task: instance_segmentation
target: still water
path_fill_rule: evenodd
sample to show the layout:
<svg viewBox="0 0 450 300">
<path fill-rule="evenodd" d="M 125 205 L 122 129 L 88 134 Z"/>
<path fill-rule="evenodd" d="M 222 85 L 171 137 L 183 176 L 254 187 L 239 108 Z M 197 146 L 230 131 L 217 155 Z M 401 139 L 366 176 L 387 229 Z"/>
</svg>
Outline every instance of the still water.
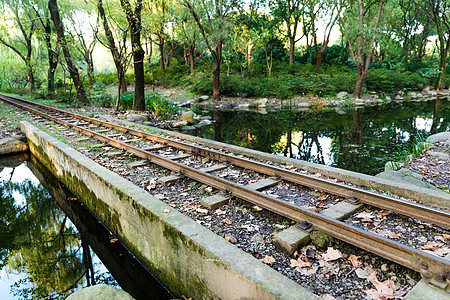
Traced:
<svg viewBox="0 0 450 300">
<path fill-rule="evenodd" d="M 92 215 L 44 168 L 33 158 L 23 163 L 14 159 L 4 163 L 4 157 L 0 157 L 0 299 L 62 299 L 74 291 L 83 287 L 103 283 L 123 289 L 137 299 L 171 299 L 170 295 L 123 245 Z"/>
<path fill-rule="evenodd" d="M 414 142 L 423 140 L 431 134 L 448 130 L 450 126 L 450 101 L 446 99 L 437 99 L 429 102 L 414 102 L 392 103 L 373 107 L 299 111 L 285 110 L 273 112 L 261 111 L 197 111 L 201 115 L 210 115 L 215 121 L 214 125 L 197 128 L 187 133 L 261 151 L 318 163 L 372 175 L 382 172 L 386 162 L 401 160 L 411 148 Z"/>
</svg>

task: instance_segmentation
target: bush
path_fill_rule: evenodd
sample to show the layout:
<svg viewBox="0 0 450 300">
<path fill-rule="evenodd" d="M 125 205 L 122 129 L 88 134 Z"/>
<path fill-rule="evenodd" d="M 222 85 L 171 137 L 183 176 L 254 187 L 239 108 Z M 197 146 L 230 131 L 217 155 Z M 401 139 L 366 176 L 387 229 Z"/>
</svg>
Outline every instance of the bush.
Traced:
<svg viewBox="0 0 450 300">
<path fill-rule="evenodd" d="M 95 82 L 88 96 L 90 103 L 95 106 L 104 107 L 111 107 L 112 105 L 113 100 L 112 96 L 107 93 L 106 86 L 103 82 Z"/>
<path fill-rule="evenodd" d="M 100 73 L 96 75 L 95 74 L 95 78 L 96 82 L 101 82 L 106 85 L 109 85 L 114 83 L 118 83 L 117 73 L 112 73 L 106 74 Z"/>
<path fill-rule="evenodd" d="M 427 80 L 415 73 L 407 72 L 402 73 L 394 70 L 387 70 L 382 68 L 380 69 L 371 69 L 368 73 L 365 81 L 365 85 L 367 89 L 380 92 L 394 92 L 398 90 L 420 90 L 424 88 L 427 84 Z"/>
<path fill-rule="evenodd" d="M 145 95 L 145 107 L 147 111 L 154 112 L 158 116 L 163 117 L 168 117 L 169 115 L 177 112 L 177 107 L 171 102 L 165 99 L 155 92 Z M 128 91 L 120 95 L 120 105 L 123 110 L 128 110 L 132 109 L 133 105 L 134 97 L 134 91 Z"/>
</svg>

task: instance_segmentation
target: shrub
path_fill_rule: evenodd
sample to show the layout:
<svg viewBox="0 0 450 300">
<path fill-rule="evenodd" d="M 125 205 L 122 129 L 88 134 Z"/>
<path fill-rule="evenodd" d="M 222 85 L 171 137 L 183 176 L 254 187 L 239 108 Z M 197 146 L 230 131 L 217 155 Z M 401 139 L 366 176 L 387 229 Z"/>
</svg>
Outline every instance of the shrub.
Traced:
<svg viewBox="0 0 450 300">
<path fill-rule="evenodd" d="M 171 102 L 165 99 L 158 94 L 160 93 L 153 92 L 151 93 L 146 95 L 145 98 L 145 102 L 146 110 L 153 112 L 155 112 L 156 115 L 164 118 L 169 116 L 172 114 L 177 112 L 177 107 Z"/>
<path fill-rule="evenodd" d="M 122 109 L 123 110 L 129 110 L 133 108 L 134 95 L 134 91 L 128 91 L 126 92 L 121 94 L 120 97 L 120 106 Z"/>
<path fill-rule="evenodd" d="M 100 73 L 96 75 L 95 74 L 95 78 L 96 82 L 101 82 L 106 85 L 108 85 L 119 82 L 118 81 L 117 74 L 115 73 L 110 73 L 106 74 Z"/>
<path fill-rule="evenodd" d="M 422 90 L 427 84 L 427 80 L 415 73 L 407 72 L 400 72 L 393 70 L 388 70 L 380 68 L 381 69 L 373 69 L 369 70 L 365 83 L 365 86 L 370 90 L 382 92 L 393 92 L 397 90 Z"/>
<path fill-rule="evenodd" d="M 107 93 L 106 86 L 103 82 L 95 82 L 90 92 L 88 97 L 91 104 L 95 106 L 104 107 L 111 107 L 113 101 L 112 96 Z"/>
</svg>

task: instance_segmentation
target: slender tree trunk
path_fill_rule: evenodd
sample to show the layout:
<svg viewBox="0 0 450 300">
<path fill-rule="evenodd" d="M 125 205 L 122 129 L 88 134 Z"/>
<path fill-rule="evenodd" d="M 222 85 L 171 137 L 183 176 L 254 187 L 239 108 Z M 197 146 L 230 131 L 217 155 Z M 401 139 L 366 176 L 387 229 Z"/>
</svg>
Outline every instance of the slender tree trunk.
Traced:
<svg viewBox="0 0 450 300">
<path fill-rule="evenodd" d="M 316 73 L 321 73 L 321 67 L 323 54 L 322 51 L 318 51 L 320 52 L 316 53 Z"/>
<path fill-rule="evenodd" d="M 79 74 L 77 67 L 73 64 L 66 40 L 64 34 L 63 24 L 62 24 L 57 3 L 57 0 L 49 0 L 48 5 L 49 10 L 51 14 L 51 18 L 55 26 L 58 40 L 63 51 L 68 69 L 76 89 L 77 94 L 77 98 L 81 104 L 87 104 L 88 102 L 87 96 L 81 80 Z"/>
<path fill-rule="evenodd" d="M 294 61 L 295 47 L 295 37 L 289 37 L 290 48 L 289 49 L 289 62 L 291 65 Z"/>
<path fill-rule="evenodd" d="M 145 53 L 142 47 L 141 42 L 141 28 L 142 30 L 141 20 L 142 0 L 136 0 L 136 6 L 134 12 L 131 8 L 130 2 L 127 0 L 121 0 L 121 5 L 125 12 L 131 31 L 131 44 L 133 51 L 134 73 L 134 95 L 133 110 L 141 111 L 145 110 L 144 77 L 144 63 Z"/>
<path fill-rule="evenodd" d="M 213 75 L 213 99 L 217 101 L 220 97 L 220 68 L 221 64 L 222 48 L 222 44 L 221 42 L 216 45 L 215 50 L 214 62 Z"/>
<path fill-rule="evenodd" d="M 123 93 L 127 91 L 127 87 L 124 74 L 124 70 L 122 62 L 123 57 L 122 56 L 117 49 L 114 37 L 108 23 L 105 12 L 103 7 L 102 0 L 98 0 L 97 5 L 99 14 L 102 20 L 105 33 L 108 43 L 113 59 L 117 72 L 118 79 L 118 83 L 120 87 L 120 92 Z"/>
<path fill-rule="evenodd" d="M 365 79 L 367 75 L 367 71 L 362 64 L 358 64 L 357 69 L 357 80 L 354 93 L 354 97 L 356 98 L 360 98 L 361 96 L 362 89 Z"/>
<path fill-rule="evenodd" d="M 165 68 L 164 51 L 164 38 L 158 37 L 159 41 L 158 46 L 159 46 L 160 58 L 160 67 L 162 72 L 165 73 Z"/>
<path fill-rule="evenodd" d="M 35 87 L 35 82 L 33 70 L 31 65 L 27 65 L 27 69 L 28 77 L 30 88 L 31 91 L 34 91 Z"/>
<path fill-rule="evenodd" d="M 439 66 L 440 73 L 434 85 L 434 89 L 442 90 L 444 87 L 446 69 L 448 64 L 447 60 L 449 48 L 450 48 L 450 37 L 445 44 L 445 42 L 441 40 L 440 47 L 441 47 L 440 54 L 440 68 Z"/>
<path fill-rule="evenodd" d="M 194 67 L 194 51 L 195 51 L 191 46 L 189 53 L 190 66 L 191 74 L 193 74 L 195 70 Z"/>
</svg>

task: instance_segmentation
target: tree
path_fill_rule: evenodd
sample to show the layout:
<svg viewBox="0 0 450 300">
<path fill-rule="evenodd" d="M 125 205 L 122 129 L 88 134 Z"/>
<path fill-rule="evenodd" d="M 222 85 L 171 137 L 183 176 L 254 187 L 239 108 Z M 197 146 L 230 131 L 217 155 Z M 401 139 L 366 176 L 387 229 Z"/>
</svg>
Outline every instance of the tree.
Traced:
<svg viewBox="0 0 450 300">
<path fill-rule="evenodd" d="M 433 22 L 436 28 L 438 38 L 439 56 L 439 74 L 437 79 L 434 85 L 434 88 L 439 90 L 443 89 L 444 85 L 446 69 L 448 64 L 447 60 L 450 47 L 450 0 L 426 0 L 423 7 L 425 12 Z"/>
<path fill-rule="evenodd" d="M 214 0 L 178 0 L 181 4 L 185 6 L 192 15 L 197 25 L 209 51 L 212 56 L 214 62 L 213 73 L 213 99 L 218 100 L 220 96 L 220 77 L 222 54 L 222 49 L 224 40 L 228 35 L 231 30 L 230 25 L 229 18 L 234 9 L 240 7 L 240 0 L 224 0 L 220 1 Z"/>
<path fill-rule="evenodd" d="M 133 53 L 134 71 L 134 95 L 133 110 L 141 111 L 145 111 L 145 102 L 144 87 L 145 83 L 144 76 L 144 61 L 145 53 L 141 44 L 142 17 L 141 19 L 142 5 L 142 0 L 136 0 L 135 7 L 133 10 L 130 1 L 126 0 L 120 0 L 121 6 L 126 16 L 130 28 L 132 52 Z"/>
<path fill-rule="evenodd" d="M 303 31 L 303 35 L 299 38 L 297 38 L 298 26 L 303 17 L 305 12 L 303 4 L 303 0 L 271 0 L 269 3 L 274 17 L 279 18 L 284 22 L 286 27 L 287 33 L 287 37 L 289 41 L 289 62 L 291 65 L 294 61 L 295 45 L 303 36 L 307 33 Z"/>
<path fill-rule="evenodd" d="M 344 13 L 345 15 L 343 18 L 340 14 L 340 23 L 341 27 L 344 32 L 353 61 L 357 69 L 357 81 L 353 97 L 360 98 L 363 85 L 368 71 L 372 56 L 372 51 L 383 6 L 383 0 L 379 0 L 377 10 L 373 9 L 377 1 L 373 1 L 357 0 L 357 7 L 355 7 L 355 1 L 345 1 L 341 2 L 341 6 L 346 4 Z M 357 24 L 354 24 L 355 19 L 358 20 Z"/>
<path fill-rule="evenodd" d="M 126 44 L 128 28 L 124 30 L 118 26 L 120 32 L 122 36 L 121 42 L 117 48 L 116 44 L 115 39 L 104 10 L 103 4 L 103 0 L 98 0 L 97 3 L 98 13 L 103 25 L 104 30 L 107 42 L 103 42 L 97 35 L 97 38 L 100 42 L 103 45 L 111 51 L 112 57 L 117 71 L 118 83 L 118 89 L 116 105 L 116 111 L 119 107 L 120 97 L 121 93 L 127 92 L 127 87 L 125 79 L 125 67 L 128 61 L 126 53 Z"/>
<path fill-rule="evenodd" d="M 33 91 L 35 87 L 35 80 L 33 70 L 33 64 L 31 59 L 33 47 L 32 46 L 32 38 L 35 28 L 35 18 L 27 8 L 30 7 L 24 7 L 22 2 L 17 3 L 16 1 L 11 2 L 7 1 L 3 2 L 12 13 L 14 22 L 20 30 L 21 37 L 11 37 L 7 39 L 0 36 L 0 43 L 14 51 L 24 62 L 27 68 L 30 90 Z"/>
<path fill-rule="evenodd" d="M 329 44 L 331 32 L 337 20 L 340 13 L 339 8 L 335 0 L 320 1 L 316 0 L 309 1 L 309 10 L 308 14 L 310 19 L 311 28 L 314 50 L 316 58 L 316 72 L 321 72 L 322 57 Z M 324 34 L 322 42 L 319 49 L 319 45 L 317 35 L 318 18 L 327 19 L 324 28 Z"/>
<path fill-rule="evenodd" d="M 59 12 L 58 5 L 56 0 L 49 0 L 48 7 L 50 12 L 51 18 L 55 26 L 59 44 L 62 49 L 69 72 L 76 89 L 78 101 L 82 104 L 87 104 L 88 101 L 84 87 L 77 68 L 71 59 L 71 55 L 69 50 L 69 46 L 65 37 L 63 25 L 61 19 Z"/>
<path fill-rule="evenodd" d="M 39 21 L 41 25 L 43 30 L 42 34 L 44 39 L 47 50 L 48 62 L 47 83 L 48 94 L 54 93 L 55 89 L 55 75 L 56 71 L 59 61 L 59 51 L 53 46 L 52 41 L 52 33 L 54 29 L 51 25 L 51 21 L 49 17 L 49 11 L 47 6 L 41 4 L 41 2 L 37 2 L 32 6 Z"/>
</svg>

